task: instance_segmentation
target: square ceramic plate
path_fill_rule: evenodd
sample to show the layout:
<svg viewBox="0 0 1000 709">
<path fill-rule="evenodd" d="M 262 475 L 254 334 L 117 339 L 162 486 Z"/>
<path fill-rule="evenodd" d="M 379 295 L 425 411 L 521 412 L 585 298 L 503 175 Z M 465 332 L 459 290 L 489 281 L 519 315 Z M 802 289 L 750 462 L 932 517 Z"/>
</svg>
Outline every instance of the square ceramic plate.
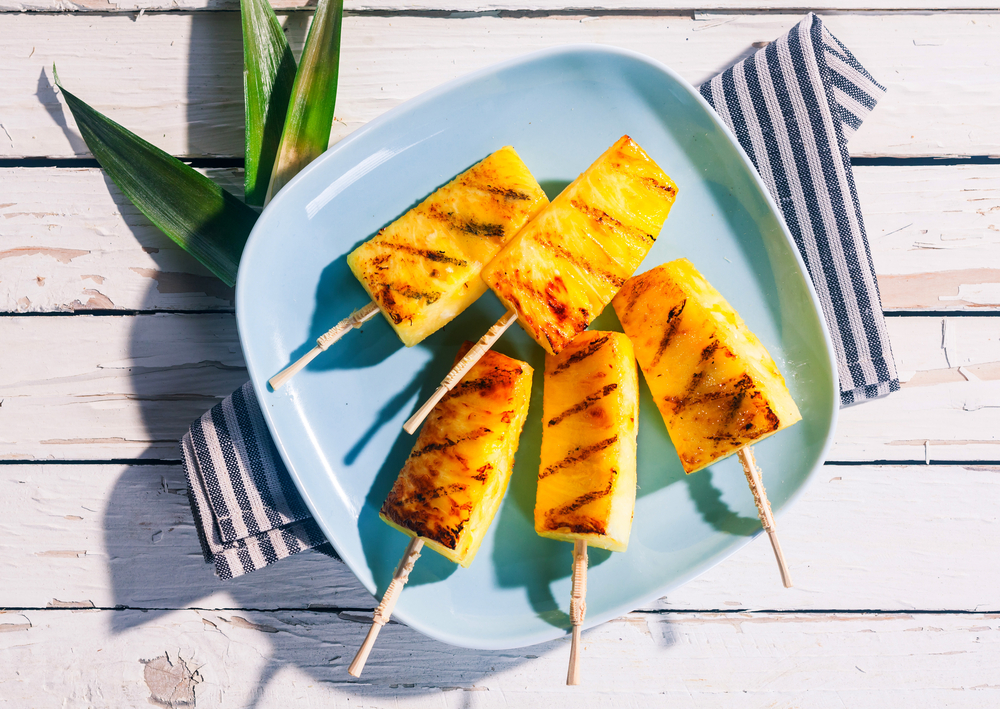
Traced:
<svg viewBox="0 0 1000 709">
<path fill-rule="evenodd" d="M 265 381 L 314 345 L 315 338 L 368 300 L 346 265 L 346 254 L 443 184 L 501 146 L 512 144 L 552 198 L 621 135 L 629 134 L 675 179 L 680 194 L 663 231 L 639 271 L 683 255 L 691 260 L 734 306 L 775 357 L 802 412 L 803 421 L 755 447 L 775 512 L 785 507 L 822 462 L 838 412 L 835 369 L 823 318 L 796 248 L 748 159 L 702 98 L 668 68 L 641 55 L 607 47 L 577 46 L 543 51 L 463 77 L 395 108 L 334 146 L 288 184 L 261 215 L 243 253 L 237 288 L 237 318 L 248 369 L 277 447 L 316 519 L 347 564 L 372 593 L 384 592 L 407 538 L 378 520 L 378 509 L 415 441 L 400 426 L 439 383 L 463 340 L 475 340 L 505 311 L 491 292 L 421 345 L 405 349 L 381 316 L 348 335 L 276 393 Z M 527 361 L 535 368 L 534 392 L 509 491 L 472 566 L 463 570 L 427 549 L 419 561 L 394 613 L 397 618 L 428 636 L 459 646 L 503 649 L 551 640 L 567 633 L 571 544 L 538 538 L 532 520 L 539 457 L 543 351 L 517 326 L 502 337 L 496 350 Z M 735 457 L 685 477 L 648 389 L 642 384 L 638 453 L 638 495 L 630 546 L 625 554 L 591 550 L 587 626 L 616 617 L 667 593 L 746 544 L 760 529 L 752 497 Z M 621 329 L 610 306 L 592 328 Z"/>
</svg>

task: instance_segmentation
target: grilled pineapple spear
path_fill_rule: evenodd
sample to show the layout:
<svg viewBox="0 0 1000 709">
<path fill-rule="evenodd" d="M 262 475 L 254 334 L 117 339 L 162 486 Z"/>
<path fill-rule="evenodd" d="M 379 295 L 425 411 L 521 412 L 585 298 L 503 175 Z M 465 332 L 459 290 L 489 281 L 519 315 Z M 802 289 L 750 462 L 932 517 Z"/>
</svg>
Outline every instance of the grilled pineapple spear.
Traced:
<svg viewBox="0 0 1000 709">
<path fill-rule="evenodd" d="M 542 536 L 574 543 L 573 586 L 570 609 L 572 642 L 567 684 L 579 684 L 579 638 L 584 617 L 588 544 L 618 552 L 626 550 L 631 528 L 636 492 L 636 440 L 638 416 L 638 381 L 632 343 L 622 333 L 587 331 L 580 334 L 557 355 L 546 355 L 543 405 L 541 457 L 534 514 L 536 532 Z"/>
<path fill-rule="evenodd" d="M 595 319 L 641 263 L 663 226 L 678 191 L 675 184 L 630 136 L 623 136 L 557 197 L 483 269 L 482 279 L 517 317 L 526 331 L 550 354 L 557 354 Z"/>
<path fill-rule="evenodd" d="M 350 675 L 359 676 L 380 628 L 388 621 L 397 598 L 424 544 L 464 568 L 471 564 L 499 507 L 510 478 L 522 428 L 528 411 L 533 370 L 528 364 L 490 351 L 468 373 L 435 410 L 424 427 L 381 509 L 380 516 L 386 523 L 412 538 L 391 583 L 374 615 L 373 624 L 363 645 L 349 668 Z M 466 343 L 456 359 L 465 354 L 471 343 Z"/>
<path fill-rule="evenodd" d="M 515 236 L 482 271 L 482 278 L 506 306 L 509 312 L 481 339 L 467 361 L 451 372 L 435 393 L 403 427 L 412 434 L 428 412 L 462 374 L 461 367 L 489 347 L 515 319 L 550 354 L 557 354 L 597 317 L 639 265 L 657 237 L 678 194 L 676 185 L 636 142 L 626 135 L 616 142 Z"/>
<path fill-rule="evenodd" d="M 734 453 L 738 453 L 757 505 L 761 521 L 772 543 L 786 588 L 792 586 L 775 531 L 773 516 L 749 446 L 802 419 L 773 358 L 736 312 L 687 259 L 678 259 L 630 279 L 612 302 L 624 330 L 635 346 L 636 356 L 686 473 L 692 473 Z"/>
<path fill-rule="evenodd" d="M 548 199 L 514 149 L 508 146 L 500 149 L 449 182 L 347 256 L 348 265 L 373 300 L 318 339 L 315 349 L 268 381 L 275 390 L 346 333 L 381 311 L 406 346 L 413 346 L 454 319 L 487 290 L 479 272 L 514 234 L 548 203 Z"/>
</svg>

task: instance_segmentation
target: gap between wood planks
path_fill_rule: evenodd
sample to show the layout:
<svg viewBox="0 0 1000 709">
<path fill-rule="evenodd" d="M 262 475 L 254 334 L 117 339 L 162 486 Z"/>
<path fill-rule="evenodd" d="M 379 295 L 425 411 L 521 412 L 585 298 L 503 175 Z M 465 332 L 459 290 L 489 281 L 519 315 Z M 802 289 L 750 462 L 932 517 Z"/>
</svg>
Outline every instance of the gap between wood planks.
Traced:
<svg viewBox="0 0 1000 709">
<path fill-rule="evenodd" d="M 0 317 L 54 317 L 91 316 L 104 317 L 160 315 L 170 314 L 181 315 L 206 315 L 235 314 L 235 308 L 194 310 L 184 309 L 153 309 L 147 310 L 125 309 L 94 309 L 90 310 L 78 309 L 71 311 L 0 311 Z M 917 317 L 930 318 L 934 317 L 947 318 L 961 317 L 970 318 L 999 317 L 1000 313 L 995 310 L 973 311 L 944 310 L 940 311 L 924 310 L 915 310 L 911 311 L 885 311 L 884 315 L 888 318 L 904 318 Z"/>
<path fill-rule="evenodd" d="M 1000 156 L 978 155 L 980 156 L 948 157 L 851 157 L 851 166 L 894 166 L 905 167 L 928 166 L 991 165 L 1000 165 Z M 67 158 L 26 157 L 22 158 L 0 158 L 0 169 L 5 168 L 100 168 L 98 161 L 93 158 Z M 181 161 L 195 169 L 228 168 L 242 169 L 245 165 L 245 159 L 236 157 L 228 158 L 180 157 Z"/>
<path fill-rule="evenodd" d="M 386 18 L 457 19 L 496 18 L 505 19 L 532 19 L 554 17 L 691 17 L 697 20 L 710 20 L 716 17 L 731 17 L 737 15 L 805 14 L 811 12 L 821 13 L 825 16 L 866 14 L 923 15 L 930 13 L 973 14 L 996 14 L 997 7 L 958 6 L 946 7 L 837 7 L 818 5 L 797 7 L 775 6 L 771 7 L 709 6 L 702 5 L 697 7 L 623 8 L 587 8 L 583 7 L 532 9 L 488 9 L 467 11 L 458 9 L 397 9 L 381 8 L 355 9 L 345 8 L 344 16 Z M 0 9 L 0 14 L 21 14 L 65 16 L 70 13 L 90 16 L 123 15 L 147 16 L 166 14 L 234 13 L 240 11 L 238 7 L 113 8 L 109 2 L 109 7 L 94 10 L 79 6 L 69 10 L 25 7 Z M 276 15 L 315 13 L 315 4 L 296 7 L 274 7 Z"/>
<path fill-rule="evenodd" d="M 30 465 L 63 466 L 123 465 L 136 466 L 155 466 L 172 467 L 182 464 L 182 459 L 160 458 L 116 458 L 112 459 L 0 459 L 0 466 Z M 824 466 L 851 467 L 890 466 L 895 467 L 918 466 L 962 467 L 966 468 L 981 467 L 1000 467 L 1000 460 L 943 460 L 933 459 L 929 461 L 922 459 L 907 460 L 878 459 L 874 460 L 824 460 Z"/>
<path fill-rule="evenodd" d="M 69 317 L 83 315 L 103 317 L 108 316 L 137 316 L 170 314 L 183 315 L 206 315 L 235 314 L 235 308 L 223 308 L 219 309 L 190 310 L 186 309 L 155 309 L 147 310 L 125 309 L 77 309 L 69 311 L 0 311 L 0 317 L 23 317 L 27 316 L 56 317 Z"/>
<path fill-rule="evenodd" d="M 692 609 L 634 609 L 628 613 L 652 616 L 713 614 L 735 616 L 754 616 L 777 615 L 781 616 L 822 615 L 867 616 L 873 615 L 892 616 L 938 615 L 996 616 L 1000 609 L 979 610 L 949 609 L 918 609 L 896 610 L 864 609 L 760 609 L 718 608 Z M 231 612 L 286 613 L 330 615 L 359 614 L 360 618 L 348 615 L 339 619 L 348 622 L 371 623 L 370 615 L 377 604 L 365 607 L 287 607 L 265 608 L 243 607 L 209 607 L 187 606 L 168 607 L 124 605 L 108 606 L 87 606 L 76 610 L 115 612 L 139 611 L 144 612 L 169 612 L 178 610 L 213 613 Z M 69 606 L 51 605 L 44 607 L 18 606 L 3 606 L 0 610 L 4 612 L 29 612 L 75 610 Z M 387 624 L 400 625 L 399 621 L 390 618 Z"/>
</svg>

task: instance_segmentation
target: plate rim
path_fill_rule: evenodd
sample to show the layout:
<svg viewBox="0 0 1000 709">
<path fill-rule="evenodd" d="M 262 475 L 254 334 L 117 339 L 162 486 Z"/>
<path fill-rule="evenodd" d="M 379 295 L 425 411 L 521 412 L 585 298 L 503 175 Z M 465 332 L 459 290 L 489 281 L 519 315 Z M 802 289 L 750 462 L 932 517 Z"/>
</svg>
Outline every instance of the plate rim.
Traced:
<svg viewBox="0 0 1000 709">
<path fill-rule="evenodd" d="M 434 101 L 439 97 L 463 86 L 512 68 L 542 62 L 563 55 L 577 54 L 626 58 L 659 71 L 697 102 L 717 128 L 727 137 L 750 174 L 754 185 L 774 215 L 806 286 L 823 335 L 823 348 L 832 375 L 829 420 L 829 425 L 815 463 L 775 515 L 780 516 L 801 497 L 825 462 L 834 438 L 840 409 L 839 373 L 828 324 L 809 272 L 781 212 L 752 162 L 733 133 L 699 91 L 667 65 L 642 53 L 613 45 L 574 43 L 551 47 L 517 56 L 456 77 L 403 102 L 373 119 L 329 148 L 288 182 L 263 210 L 248 238 L 240 261 L 241 265 L 266 237 L 261 226 L 268 211 L 276 211 L 301 181 L 335 155 L 400 114 Z M 531 646 L 563 637 L 570 632 L 554 626 L 547 632 L 539 632 L 515 643 L 505 640 L 491 643 L 480 637 L 474 643 L 425 623 L 418 617 L 411 617 L 405 608 L 396 608 L 394 617 L 426 636 L 455 646 L 473 649 L 496 650 Z M 637 599 L 635 608 L 640 608 L 687 583 L 736 553 L 764 532 L 761 528 L 693 566 L 689 571 Z M 302 482 L 277 431 L 269 407 L 260 405 L 269 433 L 299 493 L 330 544 L 340 553 L 336 538 L 332 535 L 307 488 Z M 249 352 L 247 328 L 243 327 L 241 313 L 250 288 L 242 268 L 237 273 L 236 294 L 236 319 L 241 348 L 244 353 Z M 249 357 L 245 357 L 250 380 L 260 403 L 268 395 L 267 374 L 259 373 Z M 618 612 L 588 615 L 583 627 L 587 629 L 621 616 Z M 345 559 L 345 564 L 373 597 L 377 597 L 377 589 L 361 579 Z"/>
</svg>

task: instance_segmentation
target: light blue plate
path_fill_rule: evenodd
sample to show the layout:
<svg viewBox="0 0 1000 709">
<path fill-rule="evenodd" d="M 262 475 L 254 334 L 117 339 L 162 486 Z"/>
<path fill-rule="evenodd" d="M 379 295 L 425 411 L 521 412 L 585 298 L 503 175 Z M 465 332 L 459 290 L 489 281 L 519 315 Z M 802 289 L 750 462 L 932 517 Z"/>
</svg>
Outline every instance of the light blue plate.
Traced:
<svg viewBox="0 0 1000 709">
<path fill-rule="evenodd" d="M 464 77 L 403 104 L 344 139 L 299 174 L 265 209 L 250 237 L 240 267 L 237 294 L 238 328 L 251 377 L 279 451 L 320 526 L 361 582 L 374 594 L 383 592 L 408 540 L 379 520 L 377 511 L 415 441 L 400 426 L 441 381 L 462 341 L 477 339 L 505 310 L 489 292 L 460 317 L 413 349 L 405 349 L 381 316 L 348 335 L 275 394 L 266 380 L 313 346 L 318 336 L 369 299 L 346 265 L 346 254 L 456 175 L 501 146 L 512 144 L 552 198 L 621 135 L 630 134 L 675 180 L 680 194 L 662 233 L 640 271 L 684 255 L 727 297 L 774 355 L 804 416 L 802 422 L 756 446 L 773 509 L 783 510 L 821 463 L 834 427 L 838 401 L 832 350 L 812 287 L 791 238 L 747 158 L 704 100 L 670 69 L 646 57 L 606 46 L 572 46 L 540 52 Z M 571 544 L 538 538 L 532 520 L 539 457 L 543 351 L 517 326 L 505 334 L 495 349 L 528 362 L 535 368 L 534 391 L 509 492 L 471 568 L 461 569 L 429 550 L 422 555 L 394 615 L 423 634 L 455 645 L 494 649 L 531 645 L 565 635 L 569 624 Z M 591 550 L 587 626 L 595 625 L 650 602 L 722 560 L 761 531 L 753 501 L 736 457 L 685 477 L 650 394 L 643 382 L 638 454 L 638 496 L 630 545 L 626 554 Z M 592 328 L 621 329 L 610 306 Z M 809 560 L 791 558 L 791 570 Z"/>
</svg>

